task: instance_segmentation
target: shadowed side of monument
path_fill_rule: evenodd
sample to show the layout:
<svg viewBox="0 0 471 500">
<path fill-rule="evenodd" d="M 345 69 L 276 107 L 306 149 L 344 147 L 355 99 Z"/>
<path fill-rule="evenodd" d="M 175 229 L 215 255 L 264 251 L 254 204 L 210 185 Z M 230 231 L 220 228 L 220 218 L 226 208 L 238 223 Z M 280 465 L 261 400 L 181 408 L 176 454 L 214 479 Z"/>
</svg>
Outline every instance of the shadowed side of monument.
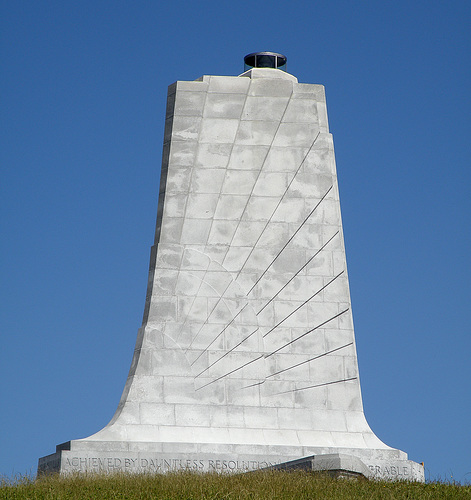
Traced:
<svg viewBox="0 0 471 500">
<path fill-rule="evenodd" d="M 162 471 L 182 469 L 205 471 L 248 471 L 313 456 L 343 454 L 362 462 L 374 477 L 423 480 L 423 467 L 408 460 L 406 453 L 386 446 L 373 434 L 364 417 L 359 380 L 332 136 L 329 132 L 323 85 L 300 84 L 295 77 L 281 70 L 287 59 L 276 53 L 256 53 L 245 58 L 252 67 L 238 77 L 204 76 L 194 82 L 177 82 L 169 87 L 156 234 L 152 249 L 145 310 L 128 379 L 116 413 L 110 423 L 95 435 L 60 445 L 54 454 L 39 460 L 39 471 Z"/>
</svg>

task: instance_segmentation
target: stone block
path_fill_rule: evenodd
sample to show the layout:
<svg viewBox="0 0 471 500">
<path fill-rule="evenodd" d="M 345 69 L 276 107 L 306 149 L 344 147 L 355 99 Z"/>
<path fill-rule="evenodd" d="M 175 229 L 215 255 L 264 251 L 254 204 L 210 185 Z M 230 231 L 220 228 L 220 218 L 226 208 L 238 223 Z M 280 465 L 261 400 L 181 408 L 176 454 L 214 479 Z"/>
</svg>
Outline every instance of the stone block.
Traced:
<svg viewBox="0 0 471 500">
<path fill-rule="evenodd" d="M 254 195 L 261 196 L 266 196 L 268 197 L 277 196 L 279 200 L 284 194 L 288 188 L 289 180 L 288 174 L 281 172 L 261 172 L 258 177 L 257 182 L 254 189 Z"/>
<path fill-rule="evenodd" d="M 184 221 L 180 240 L 182 244 L 206 244 L 208 239 L 209 233 L 211 226 L 211 219 L 204 219 L 188 218 L 188 215 Z"/>
<path fill-rule="evenodd" d="M 319 133 L 319 126 L 315 123 L 304 123 L 284 122 L 279 125 L 276 136 L 273 142 L 273 146 L 278 147 L 305 147 L 309 148 L 313 146 Z"/>
<path fill-rule="evenodd" d="M 175 115 L 172 120 L 171 139 L 179 141 L 197 141 L 202 119 L 201 117 L 189 116 L 181 116 Z"/>
<path fill-rule="evenodd" d="M 239 127 L 239 120 L 227 118 L 204 118 L 201 127 L 201 132 L 199 138 L 200 143 L 209 143 L 213 144 L 228 143 L 233 143 L 235 137 Z"/>
<path fill-rule="evenodd" d="M 218 194 L 208 193 L 189 193 L 187 201 L 187 212 L 190 217 L 194 219 L 213 219 L 215 211 L 218 200 Z"/>
<path fill-rule="evenodd" d="M 166 244 L 180 243 L 182 229 L 184 218 L 175 218 L 167 217 L 162 223 L 159 236 L 156 241 Z"/>
<path fill-rule="evenodd" d="M 211 118 L 226 118 L 240 119 L 246 98 L 245 94 L 215 93 L 210 92 L 207 97 L 204 110 L 204 117 Z"/>
<path fill-rule="evenodd" d="M 230 245 L 235 233 L 237 226 L 237 222 L 224 220 L 214 220 L 212 224 L 211 229 L 208 240 L 208 244 L 217 244 Z"/>
<path fill-rule="evenodd" d="M 225 194 L 221 194 L 219 198 L 215 213 L 215 219 L 220 220 L 218 219 L 227 220 L 233 222 L 237 222 L 237 220 L 241 218 L 244 213 L 247 204 L 249 200 L 249 195 Z"/>
<path fill-rule="evenodd" d="M 175 89 L 175 93 L 186 92 L 186 91 L 191 92 L 207 92 L 209 87 L 207 82 L 190 81 L 177 81 L 171 90 Z M 169 93 L 171 92 L 169 89 Z"/>
<path fill-rule="evenodd" d="M 176 94 L 176 98 L 174 104 L 173 115 L 189 116 L 202 116 L 203 109 L 205 105 L 206 95 L 204 92 L 195 91 L 191 92 L 187 91 L 188 92 L 180 92 Z"/>
<path fill-rule="evenodd" d="M 169 163 L 177 168 L 184 167 L 192 167 L 195 161 L 195 158 L 197 146 L 197 141 L 184 141 L 186 140 L 179 141 L 175 140 L 171 142 L 170 149 Z"/>
<path fill-rule="evenodd" d="M 273 121 L 253 121 L 248 120 L 239 122 L 238 127 L 237 134 L 235 138 L 235 145 L 252 146 L 256 145 L 265 146 L 269 146 L 273 143 L 278 127 L 278 123 Z"/>
<path fill-rule="evenodd" d="M 264 164 L 269 150 L 269 146 L 251 145 L 234 145 L 229 159 L 228 168 L 232 170 L 251 170 L 260 171 Z"/>
<path fill-rule="evenodd" d="M 158 422 L 161 425 L 176 425 L 175 410 L 175 405 L 164 404 L 154 403 L 139 403 L 140 417 L 142 424 L 154 424 Z"/>
<path fill-rule="evenodd" d="M 187 194 L 183 193 L 174 193 L 176 194 L 171 194 L 165 198 L 165 214 L 170 217 L 177 218 L 183 218 L 185 214 L 185 210 L 187 199 Z"/>
<path fill-rule="evenodd" d="M 226 173 L 225 169 L 220 169 L 209 168 L 194 171 L 191 186 L 191 191 L 198 193 L 220 193 L 221 189 Z"/>
<path fill-rule="evenodd" d="M 231 155 L 232 147 L 231 143 L 200 143 L 198 145 L 198 150 L 194 164 L 195 168 L 199 169 L 210 168 L 220 168 L 225 169 L 229 161 Z"/>
<path fill-rule="evenodd" d="M 231 77 L 211 76 L 209 84 L 209 92 L 224 93 L 233 94 L 240 93 L 246 95 L 250 84 L 250 81 L 243 78 Z"/>
<path fill-rule="evenodd" d="M 284 98 L 257 96 L 248 96 L 246 99 L 245 104 L 241 118 L 241 120 L 256 120 L 280 122 L 286 110 L 289 99 L 288 97 Z"/>
<path fill-rule="evenodd" d="M 285 97 L 292 97 L 294 82 L 287 80 L 267 78 L 259 78 L 261 79 L 251 80 L 248 92 L 248 96 L 255 96 L 278 97 L 282 98 Z"/>
<path fill-rule="evenodd" d="M 245 195 L 249 195 L 252 191 L 258 176 L 258 172 L 249 170 L 231 170 L 227 169 L 221 192 L 224 194 Z"/>
<path fill-rule="evenodd" d="M 268 152 L 265 164 L 265 171 L 268 172 L 278 172 L 276 171 L 290 172 L 294 173 L 301 169 L 305 163 L 308 156 L 309 148 L 305 147 L 278 147 L 272 146 Z"/>
<path fill-rule="evenodd" d="M 283 117 L 283 122 L 302 123 L 317 123 L 319 119 L 318 116 L 318 102 L 314 100 L 310 99 L 291 99 L 285 113 Z"/>
<path fill-rule="evenodd" d="M 187 194 L 190 188 L 191 177 L 192 173 L 192 169 L 188 167 L 183 167 L 181 168 L 177 168 L 168 173 L 166 179 L 165 190 L 172 194 L 182 193 Z"/>
</svg>

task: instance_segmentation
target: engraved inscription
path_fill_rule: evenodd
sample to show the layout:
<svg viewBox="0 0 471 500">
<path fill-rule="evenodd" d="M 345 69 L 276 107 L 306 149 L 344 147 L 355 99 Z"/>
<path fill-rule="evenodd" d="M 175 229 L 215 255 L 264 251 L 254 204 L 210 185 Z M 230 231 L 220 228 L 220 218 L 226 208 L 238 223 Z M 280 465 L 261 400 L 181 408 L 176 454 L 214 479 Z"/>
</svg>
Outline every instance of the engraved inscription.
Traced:
<svg viewBox="0 0 471 500">
<path fill-rule="evenodd" d="M 149 457 L 131 458 L 107 457 L 103 458 L 95 457 L 75 457 L 65 458 L 66 470 L 75 471 L 111 471 L 162 472 L 183 470 L 202 471 L 244 471 L 255 470 L 276 465 L 278 462 L 271 461 L 239 460 L 226 460 L 222 459 L 214 460 L 186 459 L 179 459 L 171 458 L 165 459 Z"/>
<path fill-rule="evenodd" d="M 410 475 L 410 468 L 407 466 L 403 466 L 385 465 L 381 466 L 377 465 L 367 465 L 375 477 L 394 477 L 400 479 L 400 478 L 407 479 Z"/>
</svg>

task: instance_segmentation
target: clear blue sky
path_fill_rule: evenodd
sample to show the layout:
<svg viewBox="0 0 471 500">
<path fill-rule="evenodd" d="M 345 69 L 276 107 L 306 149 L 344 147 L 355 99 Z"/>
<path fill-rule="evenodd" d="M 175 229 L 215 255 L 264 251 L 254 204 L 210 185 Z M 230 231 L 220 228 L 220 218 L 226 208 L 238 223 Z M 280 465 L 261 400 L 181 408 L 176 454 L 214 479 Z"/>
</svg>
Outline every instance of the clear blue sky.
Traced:
<svg viewBox="0 0 471 500">
<path fill-rule="evenodd" d="M 167 86 L 176 80 L 193 80 L 204 74 L 235 75 L 242 73 L 244 54 L 270 49 L 288 56 L 288 70 L 302 82 L 325 84 L 331 132 L 334 136 L 364 408 L 373 431 L 388 445 L 405 450 L 414 461 L 425 461 L 426 478 L 471 482 L 470 180 L 471 8 L 470 1 L 292 1 L 279 4 L 259 1 L 73 1 L 14 0 L 1 2 L 1 226 L 0 475 L 35 472 L 38 458 L 53 452 L 57 443 L 87 436 L 102 428 L 114 413 L 124 385 L 144 307 L 150 247 L 154 238 Z"/>
</svg>

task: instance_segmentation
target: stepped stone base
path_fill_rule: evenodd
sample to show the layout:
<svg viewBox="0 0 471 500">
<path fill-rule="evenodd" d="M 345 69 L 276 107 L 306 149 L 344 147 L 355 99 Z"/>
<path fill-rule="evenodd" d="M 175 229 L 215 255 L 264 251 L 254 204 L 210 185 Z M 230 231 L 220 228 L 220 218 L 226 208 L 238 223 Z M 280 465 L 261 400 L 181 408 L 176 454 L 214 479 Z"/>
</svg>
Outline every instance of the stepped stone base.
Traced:
<svg viewBox="0 0 471 500">
<path fill-rule="evenodd" d="M 354 456 L 336 453 L 338 454 L 331 454 L 312 456 L 284 463 L 271 467 L 272 470 L 303 470 L 315 473 L 326 473 L 335 478 L 358 479 L 367 479 L 374 478 L 374 466 L 369 468 L 358 458 Z"/>
<path fill-rule="evenodd" d="M 38 467 L 38 474 L 57 473 L 65 474 L 72 473 L 120 472 L 139 473 L 163 473 L 171 471 L 187 470 L 201 472 L 245 472 L 267 468 L 288 469 L 301 468 L 316 471 L 349 471 L 373 479 L 405 480 L 424 481 L 424 471 L 423 466 L 407 459 L 407 454 L 399 450 L 385 450 L 345 448 L 345 449 L 286 446 L 195 444 L 170 443 L 116 442 L 97 442 L 76 440 L 57 445 L 55 453 L 41 458 Z M 295 457 L 306 457 L 301 460 Z"/>
</svg>

